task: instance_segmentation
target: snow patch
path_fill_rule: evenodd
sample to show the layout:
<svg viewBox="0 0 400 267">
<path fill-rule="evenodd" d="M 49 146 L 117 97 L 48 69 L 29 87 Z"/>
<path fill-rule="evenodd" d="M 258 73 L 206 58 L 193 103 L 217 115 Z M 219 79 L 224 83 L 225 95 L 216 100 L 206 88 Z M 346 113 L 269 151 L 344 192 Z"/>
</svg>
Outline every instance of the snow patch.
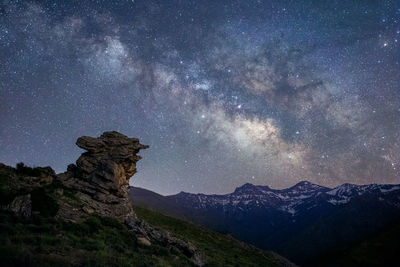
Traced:
<svg viewBox="0 0 400 267">
<path fill-rule="evenodd" d="M 383 193 L 391 192 L 397 190 L 399 190 L 400 188 L 400 186 L 393 186 L 392 188 L 388 189 L 382 189 L 381 187 L 380 191 Z"/>
<path fill-rule="evenodd" d="M 346 197 L 339 200 L 335 199 L 332 199 L 328 200 L 328 202 L 334 205 L 339 205 L 348 203 L 350 200 L 350 198 Z"/>
</svg>

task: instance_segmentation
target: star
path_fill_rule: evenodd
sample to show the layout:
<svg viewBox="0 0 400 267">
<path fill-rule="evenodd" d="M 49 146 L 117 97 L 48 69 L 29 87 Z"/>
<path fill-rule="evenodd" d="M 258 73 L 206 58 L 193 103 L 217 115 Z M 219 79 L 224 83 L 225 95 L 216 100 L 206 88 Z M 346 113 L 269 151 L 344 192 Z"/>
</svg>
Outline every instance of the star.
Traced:
<svg viewBox="0 0 400 267">
<path fill-rule="evenodd" d="M 117 4 L 105 1 L 82 1 L 62 4 L 45 1 L 5 1 L 0 11 L 0 45 L 1 51 L 0 78 L 1 97 L 0 112 L 1 129 L 0 142 L 0 161 L 12 165 L 23 160 L 29 165 L 42 166 L 50 165 L 59 173 L 76 159 L 75 138 L 82 135 L 97 136 L 105 131 L 116 130 L 150 145 L 150 149 L 144 152 L 132 185 L 141 186 L 165 194 L 186 191 L 208 193 L 228 193 L 249 180 L 279 188 L 294 185 L 302 176 L 328 187 L 346 182 L 363 184 L 398 182 L 399 147 L 398 114 L 399 110 L 398 91 L 399 78 L 398 41 L 399 30 L 398 11 L 395 1 L 386 1 L 382 5 L 366 1 L 346 4 L 346 8 L 331 8 L 308 1 L 257 1 L 256 6 L 234 1 L 230 2 L 205 0 L 179 5 L 163 1 L 121 1 Z M 390 156 L 386 162 L 381 159 L 385 155 Z"/>
</svg>

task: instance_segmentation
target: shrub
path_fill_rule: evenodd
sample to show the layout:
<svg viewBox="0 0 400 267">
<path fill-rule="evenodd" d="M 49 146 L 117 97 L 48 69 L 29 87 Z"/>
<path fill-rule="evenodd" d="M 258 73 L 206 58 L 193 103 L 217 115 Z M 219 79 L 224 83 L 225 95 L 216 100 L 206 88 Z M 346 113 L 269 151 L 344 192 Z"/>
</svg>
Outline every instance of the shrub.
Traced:
<svg viewBox="0 0 400 267">
<path fill-rule="evenodd" d="M 40 168 L 34 168 L 26 166 L 25 165 L 23 162 L 21 162 L 16 165 L 16 169 L 17 173 L 24 175 L 32 176 L 36 177 L 40 176 L 42 172 Z"/>
<path fill-rule="evenodd" d="M 6 205 L 10 203 L 11 203 L 15 196 L 15 192 L 13 192 L 10 188 L 5 185 L 0 185 L 0 204 L 2 205 Z"/>
<path fill-rule="evenodd" d="M 35 211 L 39 211 L 41 215 L 42 216 L 47 217 L 51 217 L 55 216 L 59 208 L 59 206 L 55 200 L 43 189 L 45 188 L 40 188 L 33 190 L 31 194 L 32 206 L 32 210 Z"/>
</svg>

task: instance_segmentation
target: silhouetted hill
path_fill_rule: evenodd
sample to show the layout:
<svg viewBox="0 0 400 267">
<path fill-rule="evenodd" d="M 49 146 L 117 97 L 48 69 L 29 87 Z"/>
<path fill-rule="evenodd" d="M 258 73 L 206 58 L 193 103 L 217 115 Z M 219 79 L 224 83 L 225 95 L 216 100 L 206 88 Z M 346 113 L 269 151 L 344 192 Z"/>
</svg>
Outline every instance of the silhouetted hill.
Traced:
<svg viewBox="0 0 400 267">
<path fill-rule="evenodd" d="M 191 217 L 192 210 L 186 208 L 172 200 L 166 197 L 149 190 L 141 188 L 135 187 L 130 187 L 130 197 L 134 203 L 141 206 L 150 208 L 157 207 L 157 210 L 167 214 L 171 215 L 185 219 L 190 219 Z"/>
</svg>

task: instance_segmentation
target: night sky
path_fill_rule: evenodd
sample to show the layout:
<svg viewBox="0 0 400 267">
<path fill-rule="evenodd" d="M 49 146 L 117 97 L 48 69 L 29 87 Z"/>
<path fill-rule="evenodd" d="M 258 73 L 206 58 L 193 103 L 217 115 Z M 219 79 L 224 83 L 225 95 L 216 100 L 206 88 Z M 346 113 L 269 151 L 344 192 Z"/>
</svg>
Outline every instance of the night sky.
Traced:
<svg viewBox="0 0 400 267">
<path fill-rule="evenodd" d="M 344 183 L 399 183 L 399 37 L 400 1 L 327 1 L 215 1 L 188 0 L 176 1 L 4 1 L 0 3 L 0 161 L 12 166 L 21 161 L 31 166 L 51 166 L 58 172 L 62 172 L 83 152 L 74 143 L 81 135 L 98 136 L 105 131 L 114 130 L 139 139 L 151 148 L 140 153 L 143 157 L 131 184 L 166 194 L 181 192 L 226 193 L 247 182 L 281 188 L 306 180 L 326 186 L 334 186 Z"/>
</svg>

